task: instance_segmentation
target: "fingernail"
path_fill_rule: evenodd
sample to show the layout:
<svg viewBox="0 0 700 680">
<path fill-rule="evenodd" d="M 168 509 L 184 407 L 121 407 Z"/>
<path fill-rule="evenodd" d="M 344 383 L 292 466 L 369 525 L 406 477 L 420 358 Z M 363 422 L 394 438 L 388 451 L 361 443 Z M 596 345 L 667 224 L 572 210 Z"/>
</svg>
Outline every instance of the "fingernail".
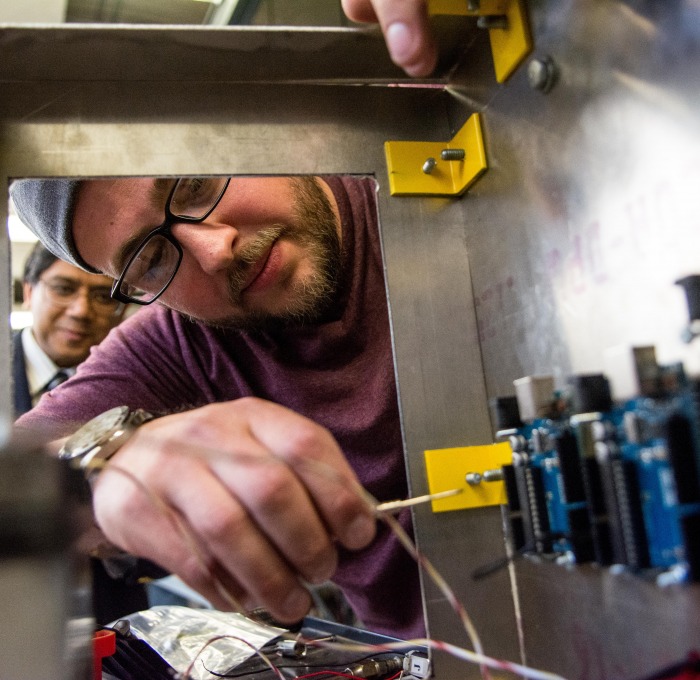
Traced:
<svg viewBox="0 0 700 680">
<path fill-rule="evenodd" d="M 308 612 L 311 603 L 309 595 L 305 590 L 297 588 L 291 591 L 283 602 L 284 613 L 291 619 L 301 618 Z"/>
<path fill-rule="evenodd" d="M 376 523 L 374 519 L 364 515 L 360 515 L 349 525 L 347 547 L 357 549 L 362 548 L 369 544 L 373 539 L 376 531 Z"/>
<path fill-rule="evenodd" d="M 386 40 L 389 51 L 393 60 L 401 65 L 413 58 L 415 50 L 415 39 L 407 25 L 401 22 L 397 22 L 390 25 L 387 29 L 385 35 Z"/>
</svg>

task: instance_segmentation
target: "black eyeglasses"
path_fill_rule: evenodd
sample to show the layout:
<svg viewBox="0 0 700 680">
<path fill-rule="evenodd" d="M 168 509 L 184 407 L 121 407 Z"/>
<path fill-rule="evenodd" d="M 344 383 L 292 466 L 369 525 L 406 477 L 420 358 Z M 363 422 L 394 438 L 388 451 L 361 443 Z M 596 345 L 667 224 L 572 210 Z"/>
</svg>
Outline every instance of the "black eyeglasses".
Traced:
<svg viewBox="0 0 700 680">
<path fill-rule="evenodd" d="M 112 287 L 111 297 L 121 302 L 146 305 L 155 301 L 169 286 L 176 274 L 182 259 L 182 248 L 171 232 L 172 224 L 177 223 L 197 224 L 204 221 L 218 205 L 230 182 L 230 178 L 212 177 L 193 177 L 179 179 L 170 191 L 165 207 L 165 219 L 162 224 L 147 234 L 127 263 L 121 274 Z"/>
</svg>

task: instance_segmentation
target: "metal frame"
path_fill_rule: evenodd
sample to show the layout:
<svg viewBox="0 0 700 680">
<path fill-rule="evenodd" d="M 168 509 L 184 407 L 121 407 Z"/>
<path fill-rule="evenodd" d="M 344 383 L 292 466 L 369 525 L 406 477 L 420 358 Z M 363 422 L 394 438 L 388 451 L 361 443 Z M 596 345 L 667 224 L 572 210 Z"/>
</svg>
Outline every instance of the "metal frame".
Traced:
<svg viewBox="0 0 700 680">
<path fill-rule="evenodd" d="M 6 180 L 23 176 L 88 176 L 222 173 L 229 174 L 371 174 L 377 178 L 379 209 L 392 311 L 416 329 L 394 337 L 401 389 L 406 451 L 464 442 L 469 430 L 459 417 L 475 403 L 485 404 L 484 381 L 474 382 L 470 376 L 482 374 L 478 342 L 466 353 L 448 338 L 477 338 L 459 203 L 443 199 L 390 199 L 383 145 L 387 139 L 444 139 L 453 135 L 445 88 L 447 68 L 475 37 L 464 22 L 452 20 L 444 24 L 440 73 L 429 84 L 410 81 L 389 60 L 378 32 L 345 29 L 335 30 L 200 29 L 87 27 L 7 28 L 0 32 L 0 45 L 6 57 L 0 67 L 2 106 L 0 113 L 0 176 Z M 508 611 L 509 642 L 499 643 L 501 655 L 518 659 L 509 589 L 505 578 L 497 598 L 499 609 Z M 425 488 L 422 456 L 408 455 L 409 473 L 415 493 Z M 428 309 L 446 308 L 450 327 L 428 328 L 421 322 Z M 497 511 L 492 516 L 491 546 L 503 552 Z M 9 380 L 3 380 L 3 413 L 9 413 Z M 489 430 L 486 408 L 480 411 L 482 438 Z M 432 262 L 437 255 L 445 268 L 437 277 Z M 413 396 L 416 378 L 423 383 L 422 397 Z M 6 312 L 9 295 L 0 295 Z M 423 362 L 424 347 L 432 348 Z M 9 246 L 3 238 L 4 257 Z"/>
</svg>

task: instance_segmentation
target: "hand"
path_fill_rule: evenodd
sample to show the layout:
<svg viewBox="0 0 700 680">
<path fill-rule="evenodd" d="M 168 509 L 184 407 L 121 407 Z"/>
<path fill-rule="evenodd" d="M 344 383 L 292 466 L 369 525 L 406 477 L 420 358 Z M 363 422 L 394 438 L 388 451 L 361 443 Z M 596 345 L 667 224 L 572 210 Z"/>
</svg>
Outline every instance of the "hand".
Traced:
<svg viewBox="0 0 700 680">
<path fill-rule="evenodd" d="M 284 623 L 301 619 L 309 609 L 312 600 L 300 580 L 319 584 L 332 576 L 337 566 L 336 540 L 349 549 L 363 548 L 374 538 L 375 524 L 371 508 L 358 493 L 359 483 L 331 434 L 319 425 L 279 405 L 253 398 L 246 398 L 164 417 L 142 425 L 99 475 L 93 491 L 96 522 L 110 541 L 132 554 L 147 558 L 176 574 L 220 609 L 230 609 L 232 604 L 217 586 L 248 606 L 263 606 Z"/>
<path fill-rule="evenodd" d="M 424 77 L 430 75 L 435 67 L 437 59 L 437 49 L 429 25 L 425 0 L 342 0 L 343 10 L 350 20 L 361 22 L 378 22 L 384 34 L 391 58 L 396 64 L 404 69 L 409 76 Z"/>
</svg>

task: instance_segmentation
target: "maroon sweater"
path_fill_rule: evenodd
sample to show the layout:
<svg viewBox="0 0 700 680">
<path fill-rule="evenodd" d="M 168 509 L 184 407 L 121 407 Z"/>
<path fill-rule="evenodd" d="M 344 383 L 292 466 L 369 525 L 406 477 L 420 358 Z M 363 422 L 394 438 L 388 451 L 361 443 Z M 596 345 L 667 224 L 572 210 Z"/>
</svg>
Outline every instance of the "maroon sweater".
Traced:
<svg viewBox="0 0 700 680">
<path fill-rule="evenodd" d="M 328 177 L 341 214 L 344 278 L 333 306 L 319 324 L 270 332 L 248 332 L 208 328 L 156 304 L 143 309 L 116 328 L 80 367 L 75 377 L 47 396 L 18 423 L 22 426 L 51 431 L 52 437 L 66 434 L 96 415 L 121 403 L 161 414 L 252 395 L 284 405 L 330 429 L 365 488 L 380 501 L 407 497 L 407 486 L 402 444 L 373 180 L 344 177 Z M 356 613 L 369 629 L 406 639 L 424 635 L 420 590 L 416 565 L 381 522 L 378 537 L 369 548 L 358 552 L 343 551 L 334 581 L 341 587 Z M 410 531 L 410 514 L 403 513 L 401 523 Z"/>
</svg>

